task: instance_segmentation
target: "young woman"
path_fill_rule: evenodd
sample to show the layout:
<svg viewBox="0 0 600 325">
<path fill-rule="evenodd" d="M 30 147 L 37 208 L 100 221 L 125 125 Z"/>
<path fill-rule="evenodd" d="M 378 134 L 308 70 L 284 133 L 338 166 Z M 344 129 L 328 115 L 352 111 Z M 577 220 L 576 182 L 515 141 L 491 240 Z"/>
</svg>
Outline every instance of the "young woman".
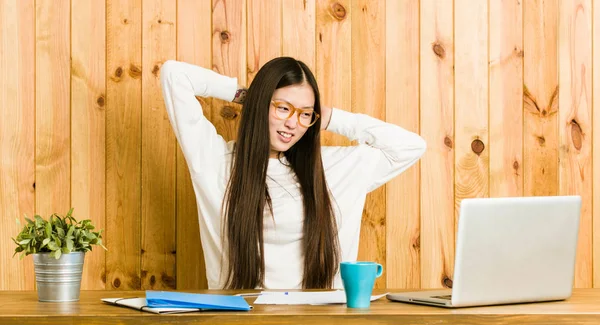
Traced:
<svg viewBox="0 0 600 325">
<path fill-rule="evenodd" d="M 248 289 L 343 288 L 338 270 L 339 262 L 356 260 L 357 256 L 362 213 L 367 193 L 379 187 L 415 163 L 424 153 L 426 145 L 421 137 L 399 127 L 362 114 L 321 106 L 319 91 L 314 76 L 304 63 L 288 57 L 272 59 L 260 69 L 248 89 L 237 86 L 237 78 L 230 78 L 204 68 L 177 61 L 168 61 L 160 68 L 163 94 L 170 120 L 189 167 L 197 199 L 202 247 L 205 255 L 209 288 Z M 201 106 L 194 96 L 213 97 L 243 104 L 237 140 L 226 143 L 203 114 Z M 320 147 L 320 132 L 323 128 L 358 141 L 357 147 Z"/>
</svg>

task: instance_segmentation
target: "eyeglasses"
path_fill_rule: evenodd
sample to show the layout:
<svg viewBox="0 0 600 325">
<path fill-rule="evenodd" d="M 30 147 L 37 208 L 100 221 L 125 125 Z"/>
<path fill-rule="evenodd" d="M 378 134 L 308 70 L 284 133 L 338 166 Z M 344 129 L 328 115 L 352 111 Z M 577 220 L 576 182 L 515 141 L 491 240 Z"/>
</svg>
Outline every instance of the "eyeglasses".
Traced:
<svg viewBox="0 0 600 325">
<path fill-rule="evenodd" d="M 296 108 L 291 104 L 285 101 L 277 100 L 272 100 L 271 103 L 275 110 L 275 117 L 280 120 L 286 120 L 290 118 L 298 111 L 297 118 L 300 125 L 307 128 L 315 124 L 320 115 L 310 108 Z"/>
</svg>

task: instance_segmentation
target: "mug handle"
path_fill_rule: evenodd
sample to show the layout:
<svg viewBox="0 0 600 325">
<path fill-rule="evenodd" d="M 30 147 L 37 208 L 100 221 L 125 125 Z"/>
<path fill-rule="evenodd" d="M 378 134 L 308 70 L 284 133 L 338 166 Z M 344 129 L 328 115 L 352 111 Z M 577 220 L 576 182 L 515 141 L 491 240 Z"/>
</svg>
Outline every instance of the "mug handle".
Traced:
<svg viewBox="0 0 600 325">
<path fill-rule="evenodd" d="M 377 267 L 377 269 L 376 278 L 380 277 L 382 275 L 383 269 L 382 265 L 378 263 L 376 263 Z"/>
</svg>

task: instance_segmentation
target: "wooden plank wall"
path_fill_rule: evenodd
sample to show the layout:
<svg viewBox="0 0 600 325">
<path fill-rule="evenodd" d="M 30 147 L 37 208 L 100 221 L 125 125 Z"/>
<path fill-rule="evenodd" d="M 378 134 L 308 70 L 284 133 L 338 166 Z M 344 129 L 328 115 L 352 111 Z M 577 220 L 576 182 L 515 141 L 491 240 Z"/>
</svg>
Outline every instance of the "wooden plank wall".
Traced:
<svg viewBox="0 0 600 325">
<path fill-rule="evenodd" d="M 419 30 L 420 36 L 419 58 L 420 68 L 419 111 L 421 119 L 420 133 L 427 142 L 428 149 L 421 161 L 420 183 L 421 187 L 419 194 L 421 212 L 420 217 L 420 235 L 415 244 L 421 254 L 421 263 L 413 266 L 416 274 L 421 273 L 420 288 L 438 288 L 442 286 L 450 286 L 453 273 L 454 242 L 454 159 L 455 153 L 454 130 L 454 60 L 453 5 L 450 1 L 422 0 L 420 4 Z M 407 197 L 415 196 L 415 191 L 411 191 Z"/>
<path fill-rule="evenodd" d="M 262 64 L 279 55 L 295 56 L 312 68 L 320 84 L 323 103 L 357 113 L 366 113 L 422 134 L 429 146 L 426 154 L 414 167 L 369 195 L 364 209 L 359 258 L 383 263 L 386 272 L 375 285 L 393 288 L 436 288 L 452 286 L 455 234 L 461 200 L 470 197 L 575 194 L 583 195 L 583 207 L 575 287 L 600 287 L 600 239 L 600 209 L 593 202 L 600 202 L 600 190 L 594 191 L 594 184 L 600 184 L 600 154 L 591 147 L 600 144 L 600 117 L 600 68 L 600 16 L 600 8 L 590 0 L 243 0 L 0 0 L 0 239 L 0 290 L 34 289 L 31 257 L 19 262 L 10 240 L 20 229 L 14 221 L 26 215 L 64 213 L 73 206 L 77 218 L 91 218 L 104 231 L 108 252 L 96 249 L 86 257 L 83 289 L 194 289 L 207 287 L 194 194 L 186 165 L 166 117 L 159 85 L 159 68 L 167 58 L 197 64 L 236 78 L 247 87 Z M 228 140 L 235 139 L 240 106 L 214 99 L 200 99 L 218 132 Z M 351 145 L 346 138 L 325 132 L 322 142 L 327 145 Z"/>
</svg>

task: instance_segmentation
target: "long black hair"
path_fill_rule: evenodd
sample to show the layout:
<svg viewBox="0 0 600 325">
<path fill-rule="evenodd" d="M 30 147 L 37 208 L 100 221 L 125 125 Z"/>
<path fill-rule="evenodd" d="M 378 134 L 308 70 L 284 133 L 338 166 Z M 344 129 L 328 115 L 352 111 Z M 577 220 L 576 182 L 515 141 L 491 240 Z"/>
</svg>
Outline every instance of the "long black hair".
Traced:
<svg viewBox="0 0 600 325">
<path fill-rule="evenodd" d="M 313 89 L 315 99 L 314 112 L 321 113 L 319 90 L 314 76 L 308 67 L 302 62 L 289 57 L 280 57 L 267 62 L 258 72 L 249 88 L 242 108 L 241 119 L 233 159 L 232 170 L 224 200 L 226 245 L 228 260 L 228 267 L 225 287 L 231 289 L 251 289 L 264 286 L 265 269 L 263 223 L 265 205 L 272 209 L 266 181 L 267 170 L 270 153 L 269 124 L 270 104 L 274 90 L 288 86 L 306 83 Z M 301 186 L 304 211 L 303 240 L 304 272 L 302 285 L 305 289 L 333 287 L 333 278 L 337 272 L 340 256 L 336 222 L 326 181 L 321 157 L 320 134 L 321 121 L 317 120 L 313 126 L 309 127 L 300 140 L 284 153 Z"/>
</svg>

